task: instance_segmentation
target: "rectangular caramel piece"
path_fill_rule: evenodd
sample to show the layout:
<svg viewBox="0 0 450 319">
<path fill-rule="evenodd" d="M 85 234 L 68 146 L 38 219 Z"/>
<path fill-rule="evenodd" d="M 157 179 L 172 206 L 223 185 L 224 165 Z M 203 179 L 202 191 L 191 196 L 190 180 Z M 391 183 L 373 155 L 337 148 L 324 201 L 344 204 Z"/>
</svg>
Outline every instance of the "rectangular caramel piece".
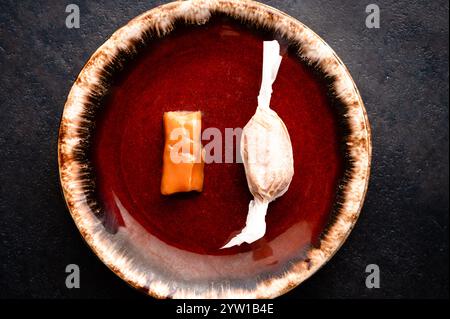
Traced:
<svg viewBox="0 0 450 319">
<path fill-rule="evenodd" d="M 191 112 L 177 111 L 179 112 L 168 112 L 164 113 L 164 122 L 165 142 L 163 158 L 163 168 L 161 186 L 161 194 L 168 195 L 181 192 L 185 192 L 196 191 L 201 192 L 203 188 L 204 166 L 202 158 L 201 131 L 201 111 Z"/>
</svg>

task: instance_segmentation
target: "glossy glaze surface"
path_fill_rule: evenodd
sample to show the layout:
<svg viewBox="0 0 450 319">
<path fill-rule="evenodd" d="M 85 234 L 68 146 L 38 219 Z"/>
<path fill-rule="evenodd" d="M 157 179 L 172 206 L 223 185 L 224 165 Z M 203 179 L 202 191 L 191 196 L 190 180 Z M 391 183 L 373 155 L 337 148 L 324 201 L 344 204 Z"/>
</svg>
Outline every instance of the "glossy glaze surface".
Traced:
<svg viewBox="0 0 450 319">
<path fill-rule="evenodd" d="M 112 234 L 120 227 L 127 227 L 122 217 L 124 211 L 140 224 L 145 231 L 171 247 L 203 255 L 233 255 L 250 253 L 255 264 L 261 260 L 269 267 L 301 254 L 304 249 L 316 244 L 329 218 L 336 196 L 337 187 L 343 171 L 343 162 L 340 147 L 342 138 L 326 85 L 312 70 L 298 59 L 294 52 L 284 44 L 284 56 L 274 88 L 272 106 L 284 121 L 289 131 L 293 145 L 295 172 L 289 191 L 281 198 L 270 205 L 267 217 L 267 232 L 264 238 L 251 245 L 244 244 L 228 250 L 220 250 L 221 246 L 245 225 L 248 203 L 252 197 L 248 189 L 242 164 L 213 163 L 205 166 L 204 191 L 199 194 L 194 193 L 166 196 L 160 195 L 163 144 L 163 112 L 185 110 L 190 111 L 201 110 L 203 115 L 203 128 L 216 127 L 225 135 L 225 128 L 243 127 L 255 112 L 261 76 L 262 60 L 262 41 L 273 39 L 270 35 L 253 31 L 228 20 L 216 19 L 204 26 L 182 27 L 160 40 L 154 41 L 116 79 L 97 121 L 91 158 L 94 165 L 98 195 L 107 217 L 105 224 Z"/>
</svg>

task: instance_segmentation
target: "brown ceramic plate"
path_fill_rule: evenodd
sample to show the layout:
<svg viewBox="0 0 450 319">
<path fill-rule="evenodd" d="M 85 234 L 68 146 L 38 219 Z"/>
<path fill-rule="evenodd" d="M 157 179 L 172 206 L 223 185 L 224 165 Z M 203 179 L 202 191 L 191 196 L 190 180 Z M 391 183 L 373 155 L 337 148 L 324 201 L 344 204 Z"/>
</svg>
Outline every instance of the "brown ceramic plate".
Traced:
<svg viewBox="0 0 450 319">
<path fill-rule="evenodd" d="M 61 124 L 59 142 L 59 165 L 61 182 L 68 207 L 84 239 L 104 263 L 129 284 L 155 297 L 190 298 L 195 297 L 218 298 L 269 298 L 279 296 L 304 281 L 328 261 L 344 242 L 358 218 L 368 183 L 371 154 L 370 130 L 364 106 L 354 82 L 343 63 L 323 40 L 300 22 L 275 9 L 253 1 L 219 0 L 215 1 L 177 1 L 151 10 L 130 21 L 97 50 L 80 73 L 67 99 Z M 220 249 L 245 223 L 250 196 L 242 163 L 216 163 L 206 165 L 204 191 L 199 194 L 185 194 L 167 197 L 159 194 L 163 145 L 162 116 L 164 111 L 185 110 L 202 110 L 204 128 L 215 127 L 224 133 L 226 129 L 243 127 L 255 111 L 261 76 L 263 40 L 277 39 L 281 43 L 283 60 L 274 88 L 272 104 L 289 129 L 294 151 L 295 174 L 288 193 L 270 205 L 267 220 L 267 233 L 261 240 L 229 249 Z"/>
</svg>

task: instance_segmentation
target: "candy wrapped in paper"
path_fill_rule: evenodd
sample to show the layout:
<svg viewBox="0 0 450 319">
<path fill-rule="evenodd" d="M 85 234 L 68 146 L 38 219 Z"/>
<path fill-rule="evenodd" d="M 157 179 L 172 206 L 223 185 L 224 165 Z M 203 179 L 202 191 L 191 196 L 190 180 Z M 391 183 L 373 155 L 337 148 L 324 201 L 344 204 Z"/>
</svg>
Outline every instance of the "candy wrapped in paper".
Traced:
<svg viewBox="0 0 450 319">
<path fill-rule="evenodd" d="M 230 240 L 223 248 L 229 248 L 244 243 L 251 243 L 263 237 L 266 231 L 266 224 L 265 219 L 270 202 L 283 195 L 288 189 L 294 174 L 292 145 L 288 131 L 284 123 L 275 111 L 271 109 L 270 104 L 272 93 L 272 86 L 277 76 L 282 59 L 280 55 L 280 46 L 277 40 L 264 42 L 263 67 L 262 83 L 258 99 L 258 106 L 255 113 L 243 130 L 241 138 L 241 154 L 245 169 L 248 186 L 254 198 L 250 203 L 245 226 L 240 233 Z"/>
</svg>

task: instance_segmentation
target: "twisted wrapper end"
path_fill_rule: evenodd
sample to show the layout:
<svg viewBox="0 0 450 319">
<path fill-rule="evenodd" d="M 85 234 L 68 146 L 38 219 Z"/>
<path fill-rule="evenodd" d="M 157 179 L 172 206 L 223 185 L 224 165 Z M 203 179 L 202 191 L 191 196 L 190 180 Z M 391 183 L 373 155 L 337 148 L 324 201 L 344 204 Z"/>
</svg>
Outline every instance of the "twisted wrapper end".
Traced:
<svg viewBox="0 0 450 319">
<path fill-rule="evenodd" d="M 258 199 L 250 201 L 248 214 L 247 216 L 246 225 L 244 229 L 224 246 L 220 249 L 229 248 L 238 245 L 240 245 L 245 242 L 250 244 L 264 236 L 266 229 L 266 225 L 265 218 L 267 211 L 269 203 L 268 201 L 262 201 Z"/>
<path fill-rule="evenodd" d="M 262 81 L 260 90 L 258 98 L 258 108 L 270 108 L 270 102 L 273 90 L 272 91 L 272 86 L 277 76 L 282 59 L 282 56 L 280 56 L 280 43 L 276 40 L 271 41 L 265 41 L 264 43 L 263 64 Z"/>
</svg>

